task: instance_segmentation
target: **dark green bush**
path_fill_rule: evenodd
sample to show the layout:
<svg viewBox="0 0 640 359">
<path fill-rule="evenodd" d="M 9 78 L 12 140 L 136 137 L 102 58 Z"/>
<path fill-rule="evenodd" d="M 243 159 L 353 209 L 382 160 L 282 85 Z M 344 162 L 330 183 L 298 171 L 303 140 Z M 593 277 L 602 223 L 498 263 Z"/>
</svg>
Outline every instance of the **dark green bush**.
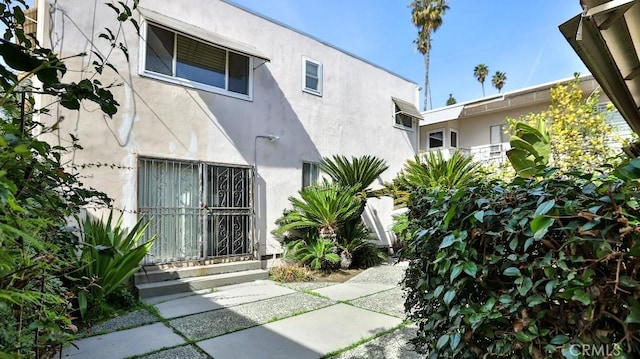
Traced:
<svg viewBox="0 0 640 359">
<path fill-rule="evenodd" d="M 409 318 L 419 323 L 418 337 L 413 342 L 431 358 L 450 357 L 570 358 L 589 357 L 595 353 L 625 353 L 628 358 L 640 357 L 640 302 L 640 273 L 640 203 L 638 197 L 639 160 L 634 160 L 613 175 L 596 178 L 593 174 L 573 173 L 560 177 L 548 173 L 541 179 L 517 178 L 508 183 L 479 179 L 475 187 L 455 189 L 416 189 L 410 198 L 408 215 L 414 236 L 405 242 L 402 255 L 411 260 L 403 284 L 407 297 L 405 305 Z M 584 356 L 583 347 L 593 351 Z"/>
</svg>

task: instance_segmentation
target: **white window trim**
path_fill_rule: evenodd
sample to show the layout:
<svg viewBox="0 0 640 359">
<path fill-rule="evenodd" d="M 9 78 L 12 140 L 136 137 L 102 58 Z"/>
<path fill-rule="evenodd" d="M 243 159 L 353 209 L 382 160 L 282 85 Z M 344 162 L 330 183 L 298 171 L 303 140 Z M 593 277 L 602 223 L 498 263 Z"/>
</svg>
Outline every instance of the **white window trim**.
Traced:
<svg viewBox="0 0 640 359">
<path fill-rule="evenodd" d="M 302 59 L 302 91 L 308 93 L 322 97 L 323 93 L 323 67 L 322 63 L 316 60 L 303 56 Z M 318 66 L 318 89 L 316 90 L 306 87 L 306 66 L 307 62 L 313 63 Z"/>
<path fill-rule="evenodd" d="M 447 140 L 446 139 L 446 133 L 445 128 L 439 128 L 441 129 L 436 129 L 428 131 L 426 141 L 426 149 L 429 150 L 445 149 Z M 442 132 L 443 136 L 443 145 L 440 147 L 430 147 L 430 136 L 432 133 L 436 133 L 438 132 Z"/>
<path fill-rule="evenodd" d="M 253 101 L 253 81 L 254 57 L 219 46 L 170 28 L 155 22 L 148 22 L 143 20 L 140 27 L 141 39 L 139 49 L 139 58 L 138 75 L 142 77 L 152 78 L 158 80 L 205 91 L 249 101 Z M 248 91 L 247 95 L 208 85 L 190 80 L 147 71 L 145 67 L 146 55 L 146 47 L 147 31 L 149 23 L 155 26 L 192 39 L 199 42 L 247 57 L 249 60 L 249 68 Z M 175 73 L 176 62 L 175 55 L 177 45 L 177 41 L 174 41 L 174 45 L 172 65 L 172 72 Z M 226 72 L 228 75 L 228 55 L 226 58 Z M 228 87 L 228 76 L 225 76 L 225 87 Z"/>
<path fill-rule="evenodd" d="M 310 182 L 309 186 L 319 182 L 321 178 L 322 174 L 322 172 L 319 167 L 319 162 L 315 161 L 302 161 L 302 184 L 301 188 L 306 188 L 304 185 L 304 165 L 306 164 L 310 165 L 310 168 L 312 172 L 310 175 Z M 316 169 L 317 173 L 317 177 L 315 181 L 315 183 L 311 177 L 314 168 Z"/>
<path fill-rule="evenodd" d="M 449 130 L 450 134 L 449 132 L 448 142 L 449 140 L 448 147 L 451 148 L 456 148 L 456 149 L 460 148 L 460 137 L 458 129 L 456 129 L 450 128 Z M 456 135 L 457 143 L 455 147 L 451 145 L 451 133 L 456 133 Z"/>
<path fill-rule="evenodd" d="M 395 104 L 394 106 L 393 125 L 393 127 L 410 132 L 414 132 L 415 130 L 414 121 L 415 123 L 415 118 L 412 116 L 405 114 L 407 113 L 397 112 L 395 110 Z M 411 123 L 411 127 L 406 127 L 402 125 L 397 123 L 396 118 L 398 114 L 400 114 L 401 113 L 411 118 L 412 122 Z"/>
</svg>

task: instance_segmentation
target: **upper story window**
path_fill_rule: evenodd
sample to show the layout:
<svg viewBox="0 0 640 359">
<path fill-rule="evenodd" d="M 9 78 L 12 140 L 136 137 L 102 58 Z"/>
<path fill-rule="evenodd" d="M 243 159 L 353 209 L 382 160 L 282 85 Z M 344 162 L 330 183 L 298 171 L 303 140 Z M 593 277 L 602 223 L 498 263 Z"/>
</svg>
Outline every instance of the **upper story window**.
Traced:
<svg viewBox="0 0 640 359">
<path fill-rule="evenodd" d="M 303 83 L 303 91 L 322 96 L 322 64 L 318 62 L 305 57 L 303 57 L 303 67 L 302 71 Z"/>
<path fill-rule="evenodd" d="M 413 130 L 414 126 L 414 119 L 418 120 L 422 118 L 422 116 L 415 106 L 411 103 L 392 97 L 393 107 L 394 126 L 402 129 L 409 130 Z"/>
<path fill-rule="evenodd" d="M 413 118 L 410 116 L 400 111 L 400 109 L 396 105 L 395 125 L 401 127 L 408 129 L 413 129 Z"/>
<path fill-rule="evenodd" d="M 206 90 L 243 98 L 250 98 L 251 74 L 252 59 L 247 56 L 210 44 L 153 24 L 147 24 L 146 29 L 146 40 L 143 69 L 146 75 Z"/>
</svg>

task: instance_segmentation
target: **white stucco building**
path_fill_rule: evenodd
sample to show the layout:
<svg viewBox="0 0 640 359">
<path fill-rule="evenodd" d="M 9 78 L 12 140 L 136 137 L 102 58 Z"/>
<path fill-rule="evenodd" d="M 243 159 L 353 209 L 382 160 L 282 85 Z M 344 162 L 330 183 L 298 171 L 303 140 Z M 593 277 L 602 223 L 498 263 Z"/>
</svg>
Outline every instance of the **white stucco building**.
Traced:
<svg viewBox="0 0 640 359">
<path fill-rule="evenodd" d="M 313 37 L 225 1 L 172 0 L 144 0 L 133 14 L 141 28 L 139 36 L 130 24 L 120 26 L 113 11 L 98 0 L 36 1 L 38 40 L 64 57 L 84 52 L 87 56 L 67 60 L 69 78 L 97 78 L 104 84 L 117 83 L 112 90 L 121 107 L 113 118 L 105 117 L 96 105 L 84 102 L 78 113 L 53 105 L 47 121 L 64 118 L 54 143 L 69 144 L 69 133 L 77 137 L 85 150 L 76 151 L 71 161 L 76 166 L 99 163 L 116 165 L 84 168 L 85 183 L 107 193 L 125 213 L 127 225 L 143 213 L 154 217 L 152 231 L 159 235 L 148 263 L 200 260 L 221 257 L 248 257 L 273 260 L 283 249 L 271 233 L 275 221 L 289 205 L 288 199 L 318 174 L 315 165 L 322 157 L 337 154 L 348 156 L 373 155 L 386 160 L 389 168 L 380 181 L 390 180 L 402 168 L 404 161 L 418 151 L 418 86 L 411 81 Z M 391 199 L 373 200 L 364 215 L 382 245 L 390 245 Z M 110 28 L 117 41 L 128 48 L 129 60 L 97 35 Z M 108 58 L 118 72 L 106 67 L 102 75 L 96 74 L 91 63 L 99 57 Z"/>
<path fill-rule="evenodd" d="M 537 85 L 431 110 L 422 113 L 424 119 L 420 121 L 420 151 L 442 151 L 446 154 L 456 151 L 462 151 L 478 161 L 500 163 L 506 161 L 506 152 L 509 148 L 509 135 L 504 132 L 507 125 L 506 118 L 517 118 L 532 113 L 537 113 L 547 109 L 551 103 L 551 96 L 550 89 L 560 84 L 575 80 L 573 77 Z M 598 106 L 605 110 L 609 101 L 608 97 L 602 92 L 600 86 L 590 73 L 580 76 L 580 86 L 585 97 L 598 93 Z M 607 112 L 607 120 L 622 140 L 631 138 L 631 130 L 618 111 Z"/>
</svg>

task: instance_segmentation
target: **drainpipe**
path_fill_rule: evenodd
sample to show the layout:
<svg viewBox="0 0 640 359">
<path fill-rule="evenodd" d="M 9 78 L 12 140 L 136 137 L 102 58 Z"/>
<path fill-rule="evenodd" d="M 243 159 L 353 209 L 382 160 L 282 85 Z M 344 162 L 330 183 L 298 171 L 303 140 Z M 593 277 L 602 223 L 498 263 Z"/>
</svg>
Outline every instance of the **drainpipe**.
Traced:
<svg viewBox="0 0 640 359">
<path fill-rule="evenodd" d="M 261 203 L 259 201 L 260 197 L 257 192 L 256 180 L 258 177 L 257 145 L 258 138 L 267 139 L 270 143 L 274 143 L 278 141 L 280 137 L 273 134 L 269 135 L 256 135 L 254 138 L 253 175 L 254 179 L 253 184 L 253 188 L 254 204 L 252 209 L 253 235 L 253 242 L 255 246 L 254 253 L 258 254 L 258 241 L 256 220 L 257 216 L 256 211 L 256 207 L 259 207 Z M 273 258 L 275 261 L 275 253 Z"/>
</svg>

